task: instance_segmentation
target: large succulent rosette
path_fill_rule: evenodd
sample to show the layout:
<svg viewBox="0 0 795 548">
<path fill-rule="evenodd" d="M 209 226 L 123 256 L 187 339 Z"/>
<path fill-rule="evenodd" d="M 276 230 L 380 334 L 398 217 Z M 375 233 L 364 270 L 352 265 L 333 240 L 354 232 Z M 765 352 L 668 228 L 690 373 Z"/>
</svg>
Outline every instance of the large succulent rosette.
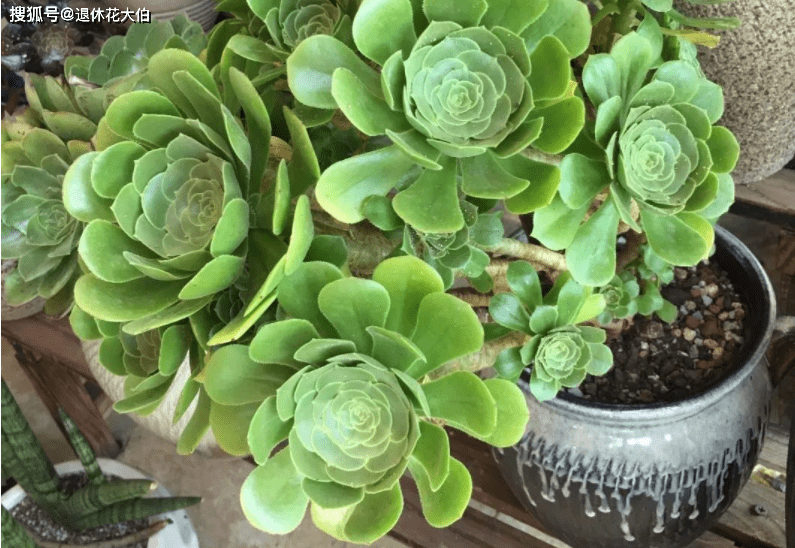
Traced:
<svg viewBox="0 0 795 548">
<path fill-rule="evenodd" d="M 587 46 L 580 40 L 590 30 L 587 7 L 578 2 L 528 2 L 519 7 L 501 0 L 458 3 L 436 0 L 368 0 L 359 7 L 353 22 L 353 39 L 359 52 L 378 68 L 373 68 L 339 40 L 329 36 L 315 36 L 302 41 L 286 62 L 290 90 L 299 102 L 317 109 L 339 109 L 364 135 L 387 136 L 395 144 L 333 164 L 319 179 L 316 194 L 320 205 L 341 222 L 356 223 L 369 216 L 363 205 L 368 197 L 392 195 L 393 188 L 399 190 L 390 203 L 399 217 L 419 232 L 453 234 L 466 224 L 459 204 L 458 187 L 468 196 L 491 199 L 508 198 L 509 209 L 524 213 L 549 202 L 557 184 L 556 168 L 538 164 L 517 153 L 530 145 L 547 152 L 561 152 L 575 139 L 584 122 L 583 101 L 572 94 L 570 60 Z M 533 72 L 533 66 L 543 66 L 545 70 Z M 559 31 L 563 27 L 577 32 Z"/>
<path fill-rule="evenodd" d="M 567 273 L 561 274 L 550 291 L 543 297 L 538 274 L 528 262 L 516 261 L 509 265 L 506 276 L 511 293 L 499 293 L 490 300 L 489 311 L 495 322 L 504 327 L 530 336 L 523 346 L 506 349 L 500 353 L 494 367 L 501 377 L 517 381 L 526 367 L 532 368 L 529 386 L 532 394 L 540 401 L 551 399 L 564 387 L 575 387 L 585 379 L 586 374 L 603 375 L 611 368 L 614 359 L 610 350 L 605 344 L 606 336 L 605 330 L 580 324 L 592 320 L 604 311 L 606 306 L 605 296 L 579 284 Z"/>
<path fill-rule="evenodd" d="M 16 260 L 16 266 L 4 281 L 5 299 L 11 306 L 19 306 L 39 297 L 47 299 L 46 309 L 49 313 L 57 314 L 67 310 L 72 301 L 72 285 L 78 274 L 77 245 L 83 226 L 66 211 L 61 198 L 63 178 L 71 162 L 91 149 L 90 143 L 74 139 L 65 141 L 54 133 L 41 127 L 38 113 L 29 108 L 16 117 L 3 119 L 2 127 L 2 258 Z"/>
<path fill-rule="evenodd" d="M 402 497 L 398 481 L 407 467 L 418 484 L 425 516 L 432 525 L 443 527 L 461 517 L 471 494 L 471 478 L 462 464 L 450 456 L 447 435 L 438 424 L 443 422 L 499 447 L 513 444 L 522 436 L 528 415 L 521 393 L 513 383 L 498 379 L 483 381 L 472 373 L 460 371 L 429 382 L 426 376 L 448 362 L 478 350 L 483 343 L 483 330 L 470 306 L 443 291 L 443 281 L 433 269 L 415 257 L 388 258 L 377 267 L 371 280 L 344 277 L 339 269 L 326 262 L 305 262 L 280 284 L 278 303 L 288 319 L 261 326 L 250 345 L 227 345 L 213 353 L 203 373 L 204 387 L 212 401 L 212 410 L 227 419 L 213 423 L 213 431 L 228 440 L 244 431 L 243 443 L 259 464 L 243 485 L 240 501 L 249 520 L 259 529 L 282 535 L 298 527 L 310 502 L 313 520 L 321 529 L 341 540 L 368 544 L 386 533 L 396 522 L 402 510 Z M 272 450 L 285 439 L 289 444 L 271 457 Z"/>
<path fill-rule="evenodd" d="M 64 183 L 64 203 L 72 215 L 88 224 L 80 241 L 80 254 L 89 272 L 76 284 L 75 296 L 78 306 L 96 319 L 112 322 L 138 322 L 126 328 L 130 334 L 137 334 L 184 318 L 206 305 L 216 293 L 230 286 L 243 270 L 249 221 L 248 188 L 259 181 L 265 164 L 251 157 L 257 135 L 248 135 L 219 100 L 219 92 L 208 70 L 195 56 L 183 50 L 169 49 L 154 55 L 148 64 L 148 77 L 163 93 L 147 90 L 127 92 L 115 100 L 108 109 L 105 119 L 117 142 L 100 151 L 85 154 L 71 166 Z M 251 120 L 249 126 L 256 127 L 256 120 Z"/>
<path fill-rule="evenodd" d="M 533 236 L 551 249 L 565 249 L 569 269 L 578 281 L 593 286 L 604 286 L 615 276 L 615 238 L 620 221 L 645 234 L 652 249 L 662 260 L 675 265 L 691 266 L 709 254 L 714 238 L 713 222 L 727 210 L 733 200 L 733 184 L 730 175 L 739 155 L 739 146 L 730 131 L 714 124 L 723 113 L 723 97 L 719 86 L 707 80 L 687 61 L 668 61 L 651 70 L 660 55 L 663 40 L 652 24 L 644 22 L 643 35 L 632 33 L 617 42 L 611 53 L 590 56 L 583 73 L 583 85 L 597 112 L 593 133 L 596 147 L 567 155 L 561 166 L 561 181 L 558 193 L 549 206 L 536 212 Z M 587 215 L 594 198 L 606 191 L 605 199 L 594 213 Z"/>
</svg>

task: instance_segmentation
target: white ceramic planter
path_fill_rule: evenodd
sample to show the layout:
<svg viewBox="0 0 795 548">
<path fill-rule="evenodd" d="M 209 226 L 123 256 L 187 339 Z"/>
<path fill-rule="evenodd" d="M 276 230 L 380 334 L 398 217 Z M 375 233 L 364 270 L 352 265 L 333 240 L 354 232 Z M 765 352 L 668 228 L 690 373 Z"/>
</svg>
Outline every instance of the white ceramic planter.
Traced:
<svg viewBox="0 0 795 548">
<path fill-rule="evenodd" d="M 179 439 L 181 433 L 187 424 L 195 409 L 198 397 L 195 399 L 181 419 L 175 425 L 172 421 L 182 388 L 190 375 L 190 368 L 187 359 L 181 365 L 172 384 L 160 405 L 152 414 L 145 416 L 140 416 L 134 413 L 127 415 L 138 424 L 162 438 L 176 444 Z M 83 350 L 90 369 L 99 385 L 112 401 L 116 402 L 124 398 L 124 377 L 115 375 L 106 369 L 99 361 L 99 353 L 100 341 L 88 341 L 82 343 Z M 226 454 L 221 452 L 211 431 L 207 432 L 196 450 L 206 454 Z"/>
<path fill-rule="evenodd" d="M 185 510 L 178 510 L 155 516 L 155 518 L 172 520 L 172 522 L 148 540 L 147 548 L 199 548 L 198 538 Z M 98 458 L 97 462 L 104 473 L 127 479 L 154 479 L 129 466 L 110 459 Z M 2 506 L 10 510 L 22 501 L 26 495 L 25 491 L 19 486 L 15 486 L 2 495 Z M 60 476 L 85 471 L 79 461 L 75 460 L 55 465 L 56 471 Z M 153 496 L 162 497 L 172 496 L 168 490 L 158 484 L 157 489 L 153 492 Z"/>
</svg>

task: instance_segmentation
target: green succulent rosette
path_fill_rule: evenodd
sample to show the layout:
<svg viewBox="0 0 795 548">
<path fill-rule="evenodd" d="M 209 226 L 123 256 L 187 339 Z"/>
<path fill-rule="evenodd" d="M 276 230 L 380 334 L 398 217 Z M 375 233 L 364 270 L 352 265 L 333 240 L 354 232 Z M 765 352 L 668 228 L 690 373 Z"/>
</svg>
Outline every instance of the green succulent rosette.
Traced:
<svg viewBox="0 0 795 548">
<path fill-rule="evenodd" d="M 384 260 L 376 269 L 371 280 L 347 277 L 329 262 L 305 262 L 279 285 L 278 300 L 283 320 L 261 326 L 249 345 L 228 345 L 215 350 L 203 372 L 203 385 L 211 400 L 212 430 L 227 451 L 235 439 L 241 454 L 250 451 L 259 465 L 242 486 L 241 502 L 248 519 L 259 529 L 276 534 L 289 533 L 300 523 L 310 502 L 317 527 L 342 540 L 370 544 L 393 527 L 402 510 L 402 497 L 398 481 L 407 467 L 418 484 L 425 516 L 432 525 L 443 528 L 462 516 L 471 492 L 471 478 L 461 463 L 450 457 L 448 437 L 438 423 L 443 422 L 499 447 L 513 444 L 522 436 L 528 415 L 521 393 L 511 382 L 495 379 L 484 381 L 471 373 L 460 371 L 430 382 L 426 376 L 446 363 L 481 349 L 484 331 L 470 306 L 445 292 L 440 275 L 418 258 L 406 256 Z M 285 439 L 289 445 L 271 457 L 272 450 Z"/>
<path fill-rule="evenodd" d="M 535 213 L 533 235 L 550 249 L 566 249 L 567 264 L 575 279 L 590 286 L 604 286 L 615 276 L 615 243 L 619 220 L 645 234 L 652 249 L 663 260 L 671 264 L 690 266 L 707 256 L 714 241 L 713 223 L 732 204 L 734 192 L 730 174 L 739 156 L 739 146 L 730 131 L 714 124 L 723 113 L 723 99 L 720 87 L 708 81 L 686 61 L 669 61 L 650 71 L 660 54 L 663 40 L 653 41 L 633 32 L 617 42 L 611 53 L 590 56 L 583 72 L 583 85 L 597 112 L 593 132 L 594 145 L 566 155 L 561 165 L 561 182 L 557 194 L 549 205 Z M 591 204 L 600 192 L 608 195 L 594 212 L 589 214 Z"/>
<path fill-rule="evenodd" d="M 598 289 L 598 293 L 604 297 L 605 301 L 605 311 L 596 318 L 602 325 L 610 323 L 615 318 L 624 318 L 635 315 L 638 309 L 637 298 L 640 293 L 640 287 L 632 272 L 624 272 L 621 276 L 617 275 L 605 286 Z"/>
<path fill-rule="evenodd" d="M 4 119 L 2 123 L 2 238 L 2 258 L 16 260 L 16 266 L 4 281 L 6 301 L 13 306 L 21 305 L 39 297 L 46 299 L 45 310 L 51 314 L 60 314 L 72 304 L 72 286 L 78 274 L 77 247 L 83 225 L 66 211 L 61 198 L 63 180 L 70 164 L 83 154 L 91 150 L 90 143 L 75 139 L 65 141 L 53 132 L 40 127 L 41 121 L 37 113 L 30 107 L 16 117 Z"/>
<path fill-rule="evenodd" d="M 132 89 L 139 80 L 144 77 L 149 58 L 159 51 L 173 48 L 186 50 L 198 56 L 207 44 L 207 39 L 201 26 L 182 13 L 169 21 L 154 21 L 150 23 L 136 23 L 130 26 L 125 34 L 113 36 L 106 40 L 97 56 L 69 56 L 65 63 L 65 74 L 72 79 L 78 78 L 104 87 L 116 79 L 127 79 L 127 89 Z"/>
<path fill-rule="evenodd" d="M 288 86 L 298 102 L 316 109 L 338 109 L 366 136 L 389 136 L 393 145 L 338 162 L 325 171 L 317 185 L 316 196 L 322 207 L 341 222 L 356 223 L 367 217 L 362 205 L 371 196 L 392 196 L 394 211 L 407 224 L 422 233 L 455 233 L 466 223 L 459 204 L 458 187 L 469 197 L 508 200 L 509 209 L 524 213 L 549 202 L 559 180 L 556 168 L 537 163 L 517 153 L 530 145 L 546 152 L 561 152 L 575 139 L 584 122 L 583 101 L 572 94 L 570 60 L 586 48 L 580 39 L 590 32 L 587 7 L 578 2 L 530 2 L 515 10 L 512 3 L 496 0 L 457 4 L 439 0 L 368 0 L 360 6 L 353 21 L 353 39 L 358 50 L 371 64 L 365 63 L 347 45 L 329 36 L 316 36 L 303 40 L 287 60 Z"/>
<path fill-rule="evenodd" d="M 490 301 L 489 312 L 496 323 L 511 330 L 526 334 L 530 337 L 523 346 L 506 349 L 500 353 L 494 366 L 500 377 L 516 382 L 528 365 L 532 368 L 529 386 L 532 394 L 540 401 L 552 399 L 564 387 L 577 387 L 588 375 L 603 375 L 611 368 L 614 359 L 610 350 L 604 343 L 606 336 L 605 330 L 580 324 L 595 318 L 606 309 L 606 296 L 579 284 L 567 273 L 561 274 L 550 291 L 543 296 L 537 272 L 528 262 L 516 261 L 509 265 L 506 276 L 511 293 L 498 293 Z"/>
</svg>

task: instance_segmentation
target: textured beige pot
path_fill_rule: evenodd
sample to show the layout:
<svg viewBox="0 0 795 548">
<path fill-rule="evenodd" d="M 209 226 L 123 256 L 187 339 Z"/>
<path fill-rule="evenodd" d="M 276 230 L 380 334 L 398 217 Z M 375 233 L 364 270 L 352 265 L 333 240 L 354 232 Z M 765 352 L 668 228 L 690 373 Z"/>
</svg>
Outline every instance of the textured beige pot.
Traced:
<svg viewBox="0 0 795 548">
<path fill-rule="evenodd" d="M 36 314 L 44 309 L 45 300 L 40 297 L 37 297 L 23 305 L 15 306 L 8 304 L 5 299 L 5 282 L 6 276 L 16 267 L 16 260 L 6 259 L 2 261 L 2 274 L 0 278 L 2 281 L 0 288 L 0 301 L 1 319 L 4 321 L 18 320 Z"/>
<path fill-rule="evenodd" d="M 192 415 L 197 403 L 196 398 L 181 419 L 175 425 L 172 421 L 181 390 L 190 373 L 189 365 L 186 359 L 181 365 L 172 384 L 160 405 L 152 414 L 145 416 L 140 416 L 134 413 L 128 415 L 138 424 L 162 438 L 176 444 L 181 433 Z M 100 341 L 88 341 L 82 343 L 83 350 L 90 369 L 97 382 L 110 399 L 115 402 L 124 398 L 124 378 L 113 374 L 104 367 L 99 360 L 99 353 Z M 208 431 L 198 446 L 197 451 L 215 456 L 227 455 L 218 446 L 212 431 Z"/>
<path fill-rule="evenodd" d="M 721 35 L 721 43 L 716 49 L 699 48 L 699 59 L 707 77 L 723 86 L 725 97 L 725 113 L 720 123 L 733 131 L 741 145 L 741 155 L 733 176 L 738 184 L 752 184 L 779 171 L 795 155 L 795 3 L 791 0 L 736 0 L 720 5 L 693 6 L 679 0 L 678 8 L 689 15 L 700 16 L 737 16 L 743 23 L 738 29 L 716 32 Z"/>
</svg>

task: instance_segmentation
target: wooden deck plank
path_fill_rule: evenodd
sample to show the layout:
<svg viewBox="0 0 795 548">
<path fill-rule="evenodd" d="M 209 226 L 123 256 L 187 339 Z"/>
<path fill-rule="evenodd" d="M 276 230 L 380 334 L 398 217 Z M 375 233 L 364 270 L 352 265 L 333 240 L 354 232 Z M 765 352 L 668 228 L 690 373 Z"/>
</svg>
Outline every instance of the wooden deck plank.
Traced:
<svg viewBox="0 0 795 548">
<path fill-rule="evenodd" d="M 795 170 L 785 169 L 753 185 L 735 185 L 735 202 L 730 211 L 739 215 L 750 217 L 774 223 L 782 226 L 795 227 Z"/>
</svg>

